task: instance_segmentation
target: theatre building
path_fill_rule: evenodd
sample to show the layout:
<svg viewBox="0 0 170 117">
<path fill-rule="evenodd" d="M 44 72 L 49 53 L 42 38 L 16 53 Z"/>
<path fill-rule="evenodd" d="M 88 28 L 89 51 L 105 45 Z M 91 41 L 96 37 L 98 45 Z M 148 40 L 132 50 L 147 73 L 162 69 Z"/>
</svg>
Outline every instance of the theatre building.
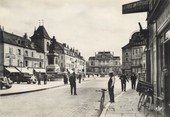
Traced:
<svg viewBox="0 0 170 117">
<path fill-rule="evenodd" d="M 147 42 L 147 55 L 146 53 L 148 59 L 146 60 L 147 64 L 147 81 L 151 83 L 153 85 L 154 91 L 154 108 L 158 110 L 157 113 L 156 111 L 157 116 L 168 117 L 170 116 L 170 1 L 168 0 L 143 0 L 139 1 L 123 5 L 123 12 L 124 14 L 129 13 L 143 12 L 147 12 L 147 20 L 148 32 L 149 36 Z M 136 9 L 135 7 L 131 7 L 129 6 L 134 6 L 135 3 Z"/>
</svg>

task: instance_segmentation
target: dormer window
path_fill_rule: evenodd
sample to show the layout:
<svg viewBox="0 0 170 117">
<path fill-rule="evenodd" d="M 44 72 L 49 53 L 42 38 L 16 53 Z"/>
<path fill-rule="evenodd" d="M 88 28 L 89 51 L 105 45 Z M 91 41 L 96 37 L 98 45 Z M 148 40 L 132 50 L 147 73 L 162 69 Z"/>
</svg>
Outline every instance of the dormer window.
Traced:
<svg viewBox="0 0 170 117">
<path fill-rule="evenodd" d="M 26 40 L 25 45 L 27 48 L 28 46 L 28 42 Z"/>
<path fill-rule="evenodd" d="M 21 44 L 21 40 L 18 40 L 18 44 Z"/>
<path fill-rule="evenodd" d="M 47 42 L 47 51 L 49 51 L 49 42 Z"/>
</svg>

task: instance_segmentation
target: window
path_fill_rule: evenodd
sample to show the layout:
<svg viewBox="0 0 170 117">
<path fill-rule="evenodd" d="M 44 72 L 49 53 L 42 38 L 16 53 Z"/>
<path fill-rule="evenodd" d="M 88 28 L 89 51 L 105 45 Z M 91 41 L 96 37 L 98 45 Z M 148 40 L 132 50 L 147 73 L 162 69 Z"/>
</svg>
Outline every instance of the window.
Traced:
<svg viewBox="0 0 170 117">
<path fill-rule="evenodd" d="M 128 53 L 125 54 L 128 55 Z"/>
<path fill-rule="evenodd" d="M 21 55 L 21 51 L 22 50 L 18 49 L 18 55 Z"/>
<path fill-rule="evenodd" d="M 17 60 L 17 66 L 20 66 L 20 60 Z"/>
<path fill-rule="evenodd" d="M 64 67 L 63 64 L 64 63 L 61 63 L 61 67 Z"/>
<path fill-rule="evenodd" d="M 32 55 L 33 58 L 34 56 L 34 52 L 33 51 L 31 55 Z"/>
<path fill-rule="evenodd" d="M 119 62 L 115 61 L 115 65 L 118 65 L 118 63 Z"/>
<path fill-rule="evenodd" d="M 28 61 L 25 61 L 25 65 L 27 68 L 28 64 Z"/>
<path fill-rule="evenodd" d="M 136 54 L 138 54 L 138 49 L 136 49 Z"/>
<path fill-rule="evenodd" d="M 28 56 L 28 51 L 25 51 L 25 56 Z"/>
<path fill-rule="evenodd" d="M 47 42 L 47 51 L 49 51 L 49 42 Z"/>
<path fill-rule="evenodd" d="M 40 69 L 42 66 L 42 62 L 40 62 L 39 65 Z"/>
<path fill-rule="evenodd" d="M 18 40 L 18 44 L 21 44 L 21 40 Z"/>
<path fill-rule="evenodd" d="M 61 56 L 61 59 L 63 59 L 63 56 Z"/>
<path fill-rule="evenodd" d="M 13 52 L 13 48 L 10 47 L 9 49 L 9 53 L 12 54 Z"/>
<path fill-rule="evenodd" d="M 128 58 L 126 58 L 126 61 L 128 61 Z"/>
</svg>

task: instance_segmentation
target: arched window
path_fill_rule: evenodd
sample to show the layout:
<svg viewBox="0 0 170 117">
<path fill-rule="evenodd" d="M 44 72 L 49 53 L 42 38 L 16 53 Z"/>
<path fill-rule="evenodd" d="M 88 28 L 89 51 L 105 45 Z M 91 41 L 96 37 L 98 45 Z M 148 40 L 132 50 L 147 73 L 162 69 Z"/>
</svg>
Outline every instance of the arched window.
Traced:
<svg viewBox="0 0 170 117">
<path fill-rule="evenodd" d="M 28 51 L 25 51 L 25 56 L 28 56 Z"/>
</svg>

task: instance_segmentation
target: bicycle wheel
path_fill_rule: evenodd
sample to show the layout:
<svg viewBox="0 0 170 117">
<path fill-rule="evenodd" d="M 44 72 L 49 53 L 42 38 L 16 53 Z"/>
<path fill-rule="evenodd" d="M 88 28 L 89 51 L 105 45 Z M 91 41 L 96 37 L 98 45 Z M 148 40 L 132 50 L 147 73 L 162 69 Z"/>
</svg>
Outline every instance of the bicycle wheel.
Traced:
<svg viewBox="0 0 170 117">
<path fill-rule="evenodd" d="M 152 97 L 151 96 L 147 96 L 147 97 L 144 104 L 144 112 L 146 116 L 147 117 L 148 116 L 151 109 L 152 101 Z"/>
<path fill-rule="evenodd" d="M 146 95 L 142 93 L 140 96 L 137 108 L 139 112 L 141 110 L 144 100 L 145 96 Z"/>
<path fill-rule="evenodd" d="M 102 113 L 104 106 L 104 101 L 103 97 L 101 97 L 100 106 L 100 115 Z"/>
</svg>

